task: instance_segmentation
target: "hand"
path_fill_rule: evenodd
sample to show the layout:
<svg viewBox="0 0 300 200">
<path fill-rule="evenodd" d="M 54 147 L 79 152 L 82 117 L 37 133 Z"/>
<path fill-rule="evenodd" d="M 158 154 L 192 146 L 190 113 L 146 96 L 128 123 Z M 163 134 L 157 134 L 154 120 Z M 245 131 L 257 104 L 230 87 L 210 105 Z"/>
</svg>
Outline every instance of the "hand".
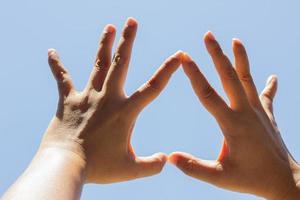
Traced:
<svg viewBox="0 0 300 200">
<path fill-rule="evenodd" d="M 81 157 L 86 162 L 86 177 L 85 182 L 102 183 L 109 183 L 129 180 L 141 177 L 150 176 L 159 173 L 165 164 L 167 157 L 165 154 L 159 153 L 149 157 L 137 157 L 130 143 L 131 136 L 137 116 L 143 109 L 147 105 L 156 98 L 166 85 L 172 74 L 178 68 L 181 63 L 181 52 L 178 52 L 166 60 L 150 80 L 129 97 L 126 96 L 123 88 L 126 77 L 132 49 L 137 29 L 137 23 L 133 18 L 129 18 L 126 23 L 117 49 L 111 63 L 111 52 L 116 30 L 113 25 L 108 25 L 105 29 L 100 44 L 94 68 L 85 89 L 81 92 L 76 91 L 73 85 L 69 74 L 61 62 L 57 54 L 54 50 L 49 50 L 49 64 L 54 75 L 57 81 L 59 93 L 59 100 L 57 112 L 49 126 L 44 137 L 39 151 L 46 149 L 53 148 L 66 150 Z"/>
<path fill-rule="evenodd" d="M 227 104 L 210 85 L 195 63 L 188 54 L 183 55 L 183 65 L 184 71 L 190 80 L 193 88 L 199 99 L 205 107 L 216 119 L 224 135 L 224 144 L 216 161 L 208 161 L 199 159 L 191 155 L 181 152 L 174 152 L 169 157 L 170 162 L 175 165 L 188 175 L 226 189 L 258 195 L 270 199 L 300 199 L 300 189 L 298 185 L 300 180 L 300 167 L 290 154 L 283 142 L 276 124 L 273 112 L 272 102 L 276 92 L 277 84 L 277 77 L 271 76 L 268 81 L 266 87 L 259 98 L 256 88 L 250 73 L 248 60 L 245 48 L 238 39 L 233 39 L 233 49 L 235 60 L 235 66 L 234 69 L 230 61 L 226 56 L 210 31 L 204 36 L 205 43 L 208 51 L 211 56 L 221 80 L 224 89 L 230 101 L 230 105 Z"/>
</svg>

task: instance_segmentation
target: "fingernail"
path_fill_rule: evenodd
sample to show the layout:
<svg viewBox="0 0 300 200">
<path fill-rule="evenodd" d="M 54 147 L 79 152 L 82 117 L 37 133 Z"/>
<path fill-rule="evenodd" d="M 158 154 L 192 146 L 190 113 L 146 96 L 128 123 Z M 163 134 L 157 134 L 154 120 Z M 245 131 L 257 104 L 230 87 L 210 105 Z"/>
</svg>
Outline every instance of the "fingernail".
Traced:
<svg viewBox="0 0 300 200">
<path fill-rule="evenodd" d="M 211 31 L 209 31 L 204 35 L 210 40 L 215 41 L 216 40 L 215 37 Z"/>
<path fill-rule="evenodd" d="M 241 44 L 241 40 L 237 38 L 233 38 L 232 41 L 240 42 Z"/>
<path fill-rule="evenodd" d="M 183 51 L 180 50 L 178 51 L 172 55 L 172 57 L 177 59 L 181 61 L 182 59 L 182 57 Z"/>
<path fill-rule="evenodd" d="M 54 55 L 56 54 L 56 50 L 52 48 L 48 49 L 48 54 L 49 56 Z"/>
<path fill-rule="evenodd" d="M 178 50 L 175 54 L 177 56 L 181 57 L 183 53 L 183 51 L 182 50 Z"/>
<path fill-rule="evenodd" d="M 268 85 L 274 82 L 277 78 L 277 76 L 275 75 L 271 75 L 268 79 L 266 84 Z"/>
<path fill-rule="evenodd" d="M 172 157 L 168 157 L 168 161 L 173 164 L 176 165 L 177 165 L 178 161 L 178 158 L 175 156 L 170 156 Z"/>
<path fill-rule="evenodd" d="M 232 44 L 236 44 L 234 43 L 241 45 L 242 43 L 242 41 L 241 40 L 237 38 L 233 38 L 232 40 Z"/>
<path fill-rule="evenodd" d="M 114 32 L 115 30 L 115 29 L 114 25 L 110 24 L 106 25 L 106 26 L 104 30 L 105 32 L 110 33 Z"/>
<path fill-rule="evenodd" d="M 129 17 L 127 20 L 126 24 L 129 26 L 133 26 L 137 25 L 137 21 L 132 17 Z"/>
<path fill-rule="evenodd" d="M 166 155 L 162 153 L 156 153 L 152 156 L 159 158 L 160 161 L 162 162 L 166 162 L 168 158 L 167 155 Z"/>
<path fill-rule="evenodd" d="M 271 82 L 273 78 L 271 75 L 267 80 L 266 84 L 269 85 Z"/>
<path fill-rule="evenodd" d="M 185 62 L 192 62 L 192 60 L 190 56 L 189 57 L 188 53 L 185 52 L 183 56 Z"/>
</svg>

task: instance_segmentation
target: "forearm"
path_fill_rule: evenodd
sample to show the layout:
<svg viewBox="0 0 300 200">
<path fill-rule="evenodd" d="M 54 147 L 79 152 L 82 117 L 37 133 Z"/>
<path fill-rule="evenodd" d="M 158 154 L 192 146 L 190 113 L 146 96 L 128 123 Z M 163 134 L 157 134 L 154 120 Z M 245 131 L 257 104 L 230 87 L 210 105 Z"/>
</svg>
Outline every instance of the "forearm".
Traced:
<svg viewBox="0 0 300 200">
<path fill-rule="evenodd" d="M 56 148 L 47 148 L 39 151 L 27 169 L 23 174 L 11 187 L 3 197 L 3 200 L 20 200 L 18 199 L 27 200 L 54 199 L 58 200 L 79 199 L 84 182 L 85 176 L 85 162 L 77 155 L 69 151 Z"/>
</svg>

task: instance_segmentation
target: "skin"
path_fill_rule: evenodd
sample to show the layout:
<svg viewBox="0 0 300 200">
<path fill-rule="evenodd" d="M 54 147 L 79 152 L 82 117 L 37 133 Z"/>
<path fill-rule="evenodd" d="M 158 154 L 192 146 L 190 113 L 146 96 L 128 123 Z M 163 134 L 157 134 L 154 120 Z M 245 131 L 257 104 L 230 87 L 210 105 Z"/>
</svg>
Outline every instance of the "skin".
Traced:
<svg viewBox="0 0 300 200">
<path fill-rule="evenodd" d="M 215 118 L 221 129 L 224 136 L 224 141 L 218 158 L 214 161 L 203 160 L 189 154 L 182 152 L 174 152 L 169 157 L 169 161 L 179 168 L 186 174 L 197 179 L 205 181 L 219 187 L 234 191 L 249 193 L 272 200 L 293 200 L 300 199 L 300 167 L 290 154 L 282 139 L 274 117 L 272 102 L 276 92 L 277 86 L 277 76 L 271 76 L 267 82 L 266 86 L 259 97 L 255 85 L 251 76 L 249 64 L 245 48 L 239 39 L 233 39 L 233 49 L 235 62 L 234 66 L 224 53 L 212 33 L 208 32 L 204 38 L 207 49 L 213 61 L 222 83 L 224 89 L 230 101 L 229 105 L 221 98 L 208 82 L 195 63 L 189 55 L 185 54 L 183 60 L 183 65 L 184 71 L 189 79 L 194 90 L 200 101 L 204 106 Z"/>
<path fill-rule="evenodd" d="M 105 29 L 99 47 L 94 67 L 85 89 L 80 92 L 75 90 L 69 74 L 60 60 L 55 50 L 49 50 L 49 64 L 58 85 L 59 95 L 59 100 L 57 112 L 47 129 L 38 151 L 28 168 L 1 199 L 7 200 L 30 199 L 79 199 L 84 183 L 110 183 L 124 181 L 153 175 L 158 173 L 162 170 L 167 158 L 166 154 L 158 153 L 148 157 L 137 157 L 130 142 L 135 121 L 143 108 L 156 98 L 166 85 L 171 76 L 182 62 L 184 70 L 201 102 L 216 119 L 224 135 L 224 142 L 217 161 L 202 160 L 186 153 L 180 152 L 174 152 L 169 157 L 169 161 L 174 164 L 188 175 L 226 189 L 254 194 L 273 200 L 292 200 L 300 198 L 300 167 L 290 154 L 282 139 L 274 117 L 272 103 L 277 87 L 277 80 L 275 76 L 270 77 L 264 90 L 259 98 L 249 68 L 249 64 L 244 46 L 238 39 L 233 40 L 233 49 L 235 57 L 235 66 L 232 65 L 211 33 L 205 34 L 205 43 L 220 76 L 222 83 L 230 101 L 228 106 L 225 102 L 209 84 L 195 63 L 188 54 L 176 53 L 166 60 L 150 80 L 138 89 L 135 93 L 128 97 L 123 90 L 134 40 L 137 29 L 137 22 L 130 17 L 126 23 L 117 49 L 112 60 L 111 52 L 116 30 L 113 25 L 108 25 Z"/>
<path fill-rule="evenodd" d="M 178 68 L 181 63 L 182 52 L 178 52 L 168 58 L 150 79 L 135 92 L 131 96 L 127 96 L 123 90 L 137 28 L 137 21 L 130 17 L 126 22 L 116 51 L 112 60 L 111 52 L 116 32 L 114 25 L 107 25 L 103 32 L 96 58 L 95 64 L 85 89 L 80 92 L 75 89 L 69 74 L 60 60 L 55 50 L 50 49 L 48 54 L 50 67 L 57 82 L 59 94 L 58 109 L 43 137 L 39 150 L 28 168 L 24 173 L 2 198 L 6 200 L 29 199 L 79 199 L 83 183 L 110 183 L 130 180 L 157 174 L 161 171 L 167 160 L 167 155 L 160 152 L 148 157 L 138 157 L 134 151 L 130 141 L 136 119 L 143 108 L 155 99 L 165 87 L 171 76 Z"/>
</svg>

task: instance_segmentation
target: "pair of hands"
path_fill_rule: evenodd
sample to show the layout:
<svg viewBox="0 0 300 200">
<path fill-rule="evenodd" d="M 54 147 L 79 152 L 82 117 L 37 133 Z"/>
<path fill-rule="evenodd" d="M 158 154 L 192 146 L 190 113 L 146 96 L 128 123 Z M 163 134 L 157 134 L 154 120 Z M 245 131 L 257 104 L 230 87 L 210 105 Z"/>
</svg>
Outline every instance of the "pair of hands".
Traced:
<svg viewBox="0 0 300 200">
<path fill-rule="evenodd" d="M 300 167 L 289 153 L 282 140 L 274 118 L 272 103 L 277 87 L 277 78 L 273 75 L 268 81 L 266 87 L 259 97 L 250 73 L 246 50 L 238 39 L 233 39 L 233 49 L 235 60 L 234 67 L 224 53 L 215 38 L 210 32 L 205 35 L 204 40 L 208 51 L 211 56 L 221 80 L 225 91 L 230 101 L 229 106 L 210 85 L 193 60 L 187 53 L 179 51 L 167 59 L 149 80 L 130 96 L 126 96 L 123 88 L 127 73 L 133 44 L 137 29 L 137 23 L 133 18 L 129 18 L 126 23 L 119 43 L 113 58 L 111 53 L 116 31 L 113 25 L 106 25 L 100 43 L 94 67 L 85 89 L 81 92 L 76 91 L 73 85 L 69 74 L 60 60 L 55 50 L 49 50 L 49 64 L 58 84 L 59 96 L 58 109 L 45 134 L 40 147 L 39 152 L 51 150 L 68 152 L 76 158 L 74 164 L 79 163 L 83 166 L 85 182 L 100 183 L 109 183 L 129 180 L 153 175 L 159 173 L 168 160 L 188 175 L 226 189 L 254 194 L 270 199 L 297 199 L 300 189 L 296 186 L 300 179 Z M 156 98 L 164 88 L 174 72 L 178 69 L 181 64 L 196 94 L 201 102 L 216 119 L 224 135 L 224 144 L 216 161 L 206 161 L 182 152 L 175 152 L 168 156 L 162 153 L 158 153 L 148 157 L 137 157 L 130 142 L 136 119 L 143 108 Z"/>
</svg>

